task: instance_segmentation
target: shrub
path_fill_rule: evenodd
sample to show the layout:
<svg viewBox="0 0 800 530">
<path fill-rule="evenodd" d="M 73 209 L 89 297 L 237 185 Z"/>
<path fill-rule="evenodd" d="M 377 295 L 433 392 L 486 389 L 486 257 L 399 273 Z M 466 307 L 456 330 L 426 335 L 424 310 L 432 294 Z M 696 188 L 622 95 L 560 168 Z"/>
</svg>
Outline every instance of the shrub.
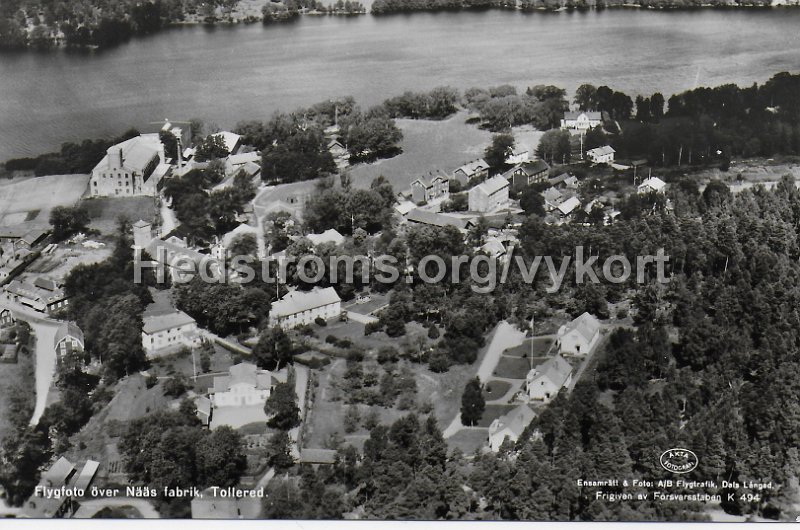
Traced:
<svg viewBox="0 0 800 530">
<path fill-rule="evenodd" d="M 435 325 L 431 325 L 431 326 L 428 331 L 428 338 L 434 340 L 439 338 L 440 337 L 440 333 L 438 329 Z"/>
<path fill-rule="evenodd" d="M 338 338 L 333 335 L 329 335 L 325 338 L 325 342 L 331 344 L 336 345 L 338 342 Z"/>
<path fill-rule="evenodd" d="M 316 317 L 315 320 L 315 322 L 318 326 L 323 327 L 327 326 L 327 324 L 326 320 L 320 317 Z"/>
</svg>

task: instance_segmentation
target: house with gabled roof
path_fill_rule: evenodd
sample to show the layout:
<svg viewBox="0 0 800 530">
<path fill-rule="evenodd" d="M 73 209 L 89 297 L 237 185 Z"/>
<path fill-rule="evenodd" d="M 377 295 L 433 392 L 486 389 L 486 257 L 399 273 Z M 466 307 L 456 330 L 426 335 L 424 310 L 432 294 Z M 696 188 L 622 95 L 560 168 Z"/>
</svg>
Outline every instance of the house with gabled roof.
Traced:
<svg viewBox="0 0 800 530">
<path fill-rule="evenodd" d="M 585 312 L 570 322 L 560 327 L 557 336 L 557 340 L 560 353 L 564 353 L 576 355 L 580 355 L 588 353 L 597 343 L 599 339 L 601 326 L 599 320 L 588 312 Z"/>
<path fill-rule="evenodd" d="M 482 158 L 470 162 L 461 166 L 454 171 L 453 178 L 463 185 L 466 186 L 472 179 L 479 180 L 488 177 L 490 165 Z"/>
<path fill-rule="evenodd" d="M 147 356 L 151 358 L 173 353 L 184 347 L 198 347 L 202 341 L 202 335 L 194 318 L 182 311 L 172 310 L 167 312 L 143 313 L 142 344 Z"/>
<path fill-rule="evenodd" d="M 614 156 L 616 152 L 611 146 L 607 145 L 588 150 L 586 153 L 587 158 L 592 162 L 596 164 L 600 164 L 604 163 L 609 164 L 614 162 Z"/>
<path fill-rule="evenodd" d="M 411 184 L 411 189 L 412 199 L 415 204 L 430 202 L 437 199 L 445 197 L 449 194 L 449 179 L 444 175 L 438 174 L 431 174 L 415 179 Z"/>
<path fill-rule="evenodd" d="M 68 304 L 68 299 L 64 290 L 56 281 L 49 278 L 39 277 L 31 281 L 19 280 L 15 279 L 8 283 L 3 288 L 10 299 L 16 302 L 29 307 L 37 311 L 49 314 L 65 308 Z"/>
<path fill-rule="evenodd" d="M 62 322 L 59 326 L 54 337 L 54 347 L 58 360 L 62 359 L 68 355 L 82 355 L 85 349 L 84 342 L 84 334 L 75 322 Z"/>
<path fill-rule="evenodd" d="M 558 393 L 562 388 L 568 386 L 572 380 L 572 368 L 568 362 L 560 355 L 556 355 L 545 362 L 532 369 L 527 375 L 526 380 L 526 388 L 528 396 L 531 401 L 539 401 L 545 403 L 550 402 Z"/>
<path fill-rule="evenodd" d="M 660 193 L 664 193 L 666 188 L 666 183 L 658 177 L 650 177 L 645 179 L 642 183 L 638 185 L 637 190 L 639 194 L 645 194 L 653 192 Z"/>
<path fill-rule="evenodd" d="M 288 292 L 279 300 L 272 303 L 269 314 L 269 326 L 279 326 L 285 329 L 292 328 L 302 324 L 311 324 L 318 318 L 325 320 L 339 317 L 341 313 L 341 299 L 333 287 L 315 288 L 310 291 L 302 291 L 296 290 Z"/>
<path fill-rule="evenodd" d="M 536 416 L 527 404 L 522 404 L 500 417 L 493 420 L 489 427 L 488 444 L 489 448 L 494 452 L 498 452 L 503 442 L 507 439 L 513 442 L 517 441 L 524 430 Z"/>
<path fill-rule="evenodd" d="M 470 189 L 468 193 L 469 210 L 475 212 L 491 212 L 507 204 L 509 200 L 509 183 L 507 179 L 499 175 L 489 179 L 478 185 Z"/>
<path fill-rule="evenodd" d="M 535 160 L 526 162 L 518 165 L 506 172 L 504 175 L 511 184 L 513 190 L 520 190 L 532 184 L 545 181 L 547 178 L 550 167 L 544 160 Z"/>
<path fill-rule="evenodd" d="M 602 124 L 602 116 L 601 112 L 591 111 L 571 111 L 565 113 L 561 121 L 561 129 L 574 130 L 585 132 L 592 128 L 596 127 Z"/>
<path fill-rule="evenodd" d="M 438 227 L 452 226 L 460 230 L 466 230 L 470 224 L 470 219 L 463 217 L 429 211 L 419 208 L 415 208 L 408 213 L 406 217 L 407 221 L 411 223 L 421 224 Z"/>
<path fill-rule="evenodd" d="M 287 375 L 285 371 L 279 372 L 272 372 L 258 368 L 255 364 L 243 362 L 229 367 L 229 374 L 214 377 L 212 386 L 208 391 L 211 403 L 210 426 L 213 429 L 223 425 L 227 425 L 235 429 L 251 423 L 268 421 L 264 406 L 272 391 L 277 383 L 287 381 Z"/>
</svg>

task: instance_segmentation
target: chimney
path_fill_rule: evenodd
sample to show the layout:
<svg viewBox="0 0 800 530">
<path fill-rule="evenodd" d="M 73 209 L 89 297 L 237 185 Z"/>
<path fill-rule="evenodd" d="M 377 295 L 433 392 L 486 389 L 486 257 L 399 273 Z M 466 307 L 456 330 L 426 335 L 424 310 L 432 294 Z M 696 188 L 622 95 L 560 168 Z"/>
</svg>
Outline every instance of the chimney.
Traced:
<svg viewBox="0 0 800 530">
<path fill-rule="evenodd" d="M 124 164 L 123 149 L 121 148 L 118 149 L 119 161 L 119 165 L 120 169 Z"/>
</svg>

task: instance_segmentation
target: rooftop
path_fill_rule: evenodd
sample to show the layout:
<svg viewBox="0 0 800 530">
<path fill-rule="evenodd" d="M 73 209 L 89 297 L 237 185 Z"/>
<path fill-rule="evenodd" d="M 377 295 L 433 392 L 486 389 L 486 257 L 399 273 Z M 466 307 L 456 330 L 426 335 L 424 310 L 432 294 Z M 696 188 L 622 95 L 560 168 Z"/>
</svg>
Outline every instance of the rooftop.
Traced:
<svg viewBox="0 0 800 530">
<path fill-rule="evenodd" d="M 559 387 L 563 386 L 572 371 L 572 369 L 568 362 L 560 355 L 556 355 L 545 362 L 537 366 L 534 370 L 533 380 L 544 378 L 549 379 L 555 386 Z"/>
<path fill-rule="evenodd" d="M 283 296 L 280 300 L 273 302 L 270 312 L 270 315 L 278 318 L 295 314 L 341 301 L 341 299 L 333 287 L 329 287 L 321 289 L 317 288 L 308 291 L 292 291 Z"/>
<path fill-rule="evenodd" d="M 563 333 L 559 331 L 559 335 L 563 335 L 572 331 L 576 331 L 585 339 L 589 342 L 592 340 L 600 328 L 600 323 L 597 318 L 585 311 L 583 314 L 563 326 Z"/>
<path fill-rule="evenodd" d="M 189 324 L 195 323 L 195 320 L 190 316 L 182 311 L 177 310 L 173 312 L 159 315 L 143 315 L 143 332 L 147 334 L 151 334 L 166 330 L 171 329 Z"/>
<path fill-rule="evenodd" d="M 473 189 L 479 189 L 487 195 L 491 195 L 509 186 L 508 180 L 499 175 L 491 178 L 478 185 Z"/>
</svg>

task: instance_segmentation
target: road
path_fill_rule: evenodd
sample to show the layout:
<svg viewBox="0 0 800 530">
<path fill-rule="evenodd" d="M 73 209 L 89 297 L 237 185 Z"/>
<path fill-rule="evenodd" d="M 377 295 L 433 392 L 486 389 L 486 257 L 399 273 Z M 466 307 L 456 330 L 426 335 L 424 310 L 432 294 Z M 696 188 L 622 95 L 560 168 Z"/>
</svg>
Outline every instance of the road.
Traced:
<svg viewBox="0 0 800 530">
<path fill-rule="evenodd" d="M 90 519 L 101 510 L 105 508 L 128 507 L 132 507 L 139 511 L 143 518 L 148 519 L 159 519 L 160 515 L 149 501 L 137 498 L 121 497 L 93 499 L 80 502 L 80 507 L 73 516 L 74 519 Z"/>
<path fill-rule="evenodd" d="M 476 374 L 482 383 L 486 383 L 492 378 L 492 374 L 498 363 L 502 352 L 510 348 L 518 346 L 522 344 L 525 338 L 525 333 L 505 321 L 501 321 L 494 330 L 491 340 L 486 353 L 481 362 Z M 445 439 L 452 436 L 465 427 L 461 423 L 461 418 L 459 412 L 443 432 L 443 436 Z"/>
<path fill-rule="evenodd" d="M 54 378 L 56 367 L 56 355 L 54 347 L 55 335 L 60 322 L 49 318 L 45 315 L 5 298 L 1 301 L 3 307 L 9 308 L 16 319 L 23 320 L 30 324 L 35 336 L 36 344 L 35 352 L 36 356 L 35 377 L 36 402 L 33 414 L 30 421 L 30 425 L 36 425 L 41 417 L 47 405 L 48 394 Z"/>
</svg>

